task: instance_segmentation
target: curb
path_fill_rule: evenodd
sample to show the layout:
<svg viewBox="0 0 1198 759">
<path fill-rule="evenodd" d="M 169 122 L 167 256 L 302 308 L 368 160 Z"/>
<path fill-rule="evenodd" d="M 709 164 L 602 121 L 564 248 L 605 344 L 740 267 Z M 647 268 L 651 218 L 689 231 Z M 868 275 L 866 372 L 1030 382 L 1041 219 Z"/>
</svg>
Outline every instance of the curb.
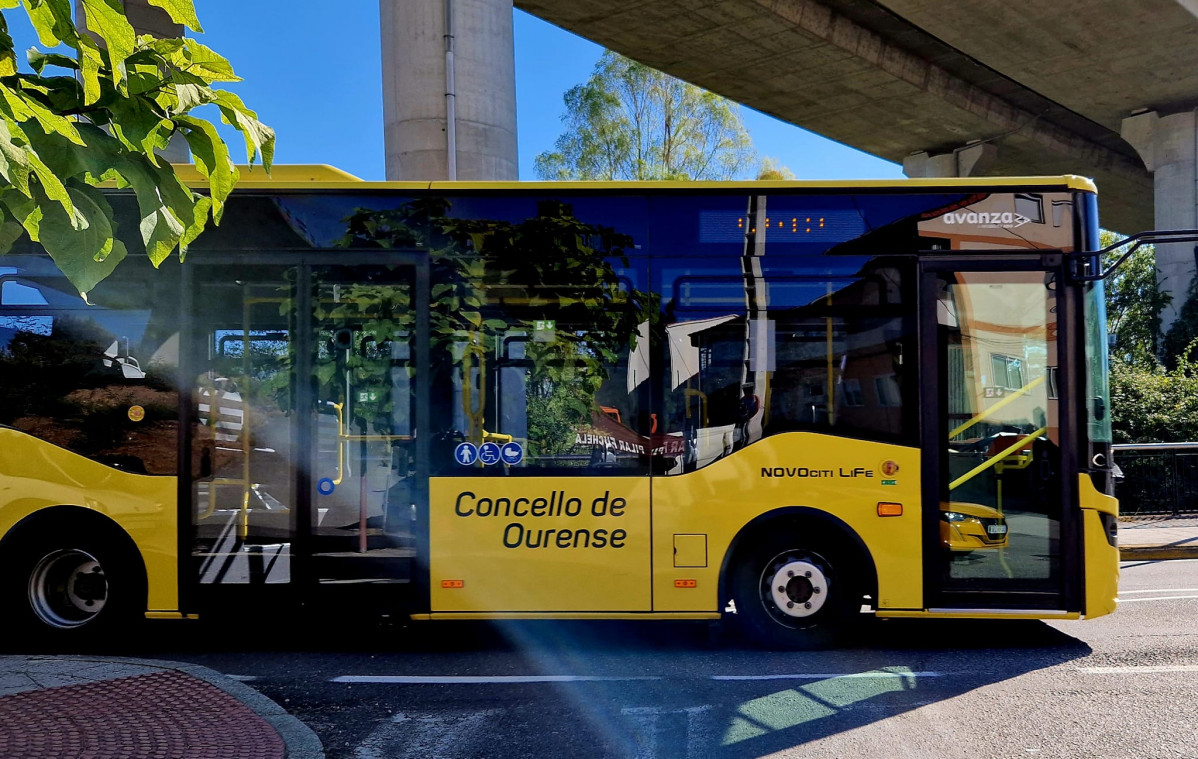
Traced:
<svg viewBox="0 0 1198 759">
<path fill-rule="evenodd" d="M 284 742 L 287 759 L 325 759 L 324 748 L 314 731 L 275 702 L 251 687 L 205 666 L 170 661 L 119 657 L 62 656 L 57 658 L 66 660 L 129 664 L 150 668 L 175 670 L 209 683 L 242 702 L 276 730 Z"/>
<path fill-rule="evenodd" d="M 1198 546 L 1142 546 L 1138 547 L 1124 547 L 1119 549 L 1121 561 L 1150 561 L 1184 559 L 1198 559 Z"/>
</svg>

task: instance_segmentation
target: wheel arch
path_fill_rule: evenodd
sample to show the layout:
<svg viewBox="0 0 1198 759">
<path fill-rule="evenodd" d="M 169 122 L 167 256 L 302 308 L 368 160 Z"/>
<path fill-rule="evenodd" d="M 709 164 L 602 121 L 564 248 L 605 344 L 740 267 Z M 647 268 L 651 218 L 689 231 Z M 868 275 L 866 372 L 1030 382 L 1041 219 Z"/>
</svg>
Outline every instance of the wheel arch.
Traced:
<svg viewBox="0 0 1198 759">
<path fill-rule="evenodd" d="M 148 607 L 148 577 L 145 560 L 136 543 L 126 530 L 110 517 L 93 510 L 73 505 L 61 505 L 44 508 L 27 515 L 14 525 L 0 541 L 0 564 L 6 563 L 15 552 L 15 547 L 39 531 L 60 530 L 86 534 L 95 539 L 107 541 L 131 561 L 139 584 L 137 590 L 140 605 L 143 611 Z"/>
<path fill-rule="evenodd" d="M 738 555 L 751 547 L 756 536 L 783 528 L 813 530 L 833 535 L 847 542 L 849 548 L 856 552 L 863 561 L 862 576 L 865 591 L 876 605 L 878 584 L 876 564 L 868 548 L 857 532 L 843 520 L 836 516 L 820 509 L 803 506 L 787 506 L 762 513 L 744 525 L 733 538 L 724 554 L 720 568 L 718 601 L 721 610 L 731 596 L 730 577 Z"/>
</svg>

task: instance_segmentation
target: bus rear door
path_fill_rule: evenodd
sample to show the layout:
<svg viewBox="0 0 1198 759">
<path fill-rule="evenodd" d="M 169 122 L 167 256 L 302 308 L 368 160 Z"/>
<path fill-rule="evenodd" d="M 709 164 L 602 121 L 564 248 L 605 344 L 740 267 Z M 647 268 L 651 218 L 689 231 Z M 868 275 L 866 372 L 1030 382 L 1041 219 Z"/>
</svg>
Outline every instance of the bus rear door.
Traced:
<svg viewBox="0 0 1198 759">
<path fill-rule="evenodd" d="M 427 443 L 418 432 L 429 427 L 422 378 L 427 376 L 428 288 L 424 256 L 389 252 L 387 265 L 354 261 L 342 251 L 334 256 L 307 254 L 271 264 L 244 264 L 209 254 L 195 269 L 191 286 L 192 340 L 184 371 L 195 379 L 188 476 L 183 478 L 190 574 L 202 589 L 233 585 L 285 588 L 314 585 L 393 584 L 424 588 L 427 582 L 412 582 L 427 533 Z"/>
</svg>

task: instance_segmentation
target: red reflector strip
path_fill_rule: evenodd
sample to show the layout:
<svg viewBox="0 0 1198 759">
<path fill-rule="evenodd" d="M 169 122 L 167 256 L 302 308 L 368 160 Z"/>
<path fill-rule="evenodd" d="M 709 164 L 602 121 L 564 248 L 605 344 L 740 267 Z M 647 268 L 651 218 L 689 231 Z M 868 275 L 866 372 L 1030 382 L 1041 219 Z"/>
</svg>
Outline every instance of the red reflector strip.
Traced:
<svg viewBox="0 0 1198 759">
<path fill-rule="evenodd" d="M 460 580 L 441 580 L 441 587 L 444 589 L 459 589 L 464 588 L 464 581 Z"/>
<path fill-rule="evenodd" d="M 903 512 L 903 507 L 902 503 L 880 502 L 877 505 L 877 514 L 879 517 L 902 516 Z"/>
<path fill-rule="evenodd" d="M 697 581 L 693 579 L 682 579 L 673 581 L 676 588 L 697 588 Z"/>
</svg>

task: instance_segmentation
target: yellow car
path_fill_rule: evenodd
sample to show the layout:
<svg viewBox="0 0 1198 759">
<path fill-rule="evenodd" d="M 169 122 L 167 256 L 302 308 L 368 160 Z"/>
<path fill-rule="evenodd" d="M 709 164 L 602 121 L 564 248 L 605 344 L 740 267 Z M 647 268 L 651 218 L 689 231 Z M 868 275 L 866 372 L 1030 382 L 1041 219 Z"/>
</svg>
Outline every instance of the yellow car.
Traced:
<svg viewBox="0 0 1198 759">
<path fill-rule="evenodd" d="M 979 504 L 963 502 L 949 502 L 941 504 L 941 514 L 940 531 L 942 545 L 954 552 L 968 552 L 973 550 L 1003 548 L 1008 547 L 1008 526 L 1002 513 L 993 508 Z"/>
</svg>

